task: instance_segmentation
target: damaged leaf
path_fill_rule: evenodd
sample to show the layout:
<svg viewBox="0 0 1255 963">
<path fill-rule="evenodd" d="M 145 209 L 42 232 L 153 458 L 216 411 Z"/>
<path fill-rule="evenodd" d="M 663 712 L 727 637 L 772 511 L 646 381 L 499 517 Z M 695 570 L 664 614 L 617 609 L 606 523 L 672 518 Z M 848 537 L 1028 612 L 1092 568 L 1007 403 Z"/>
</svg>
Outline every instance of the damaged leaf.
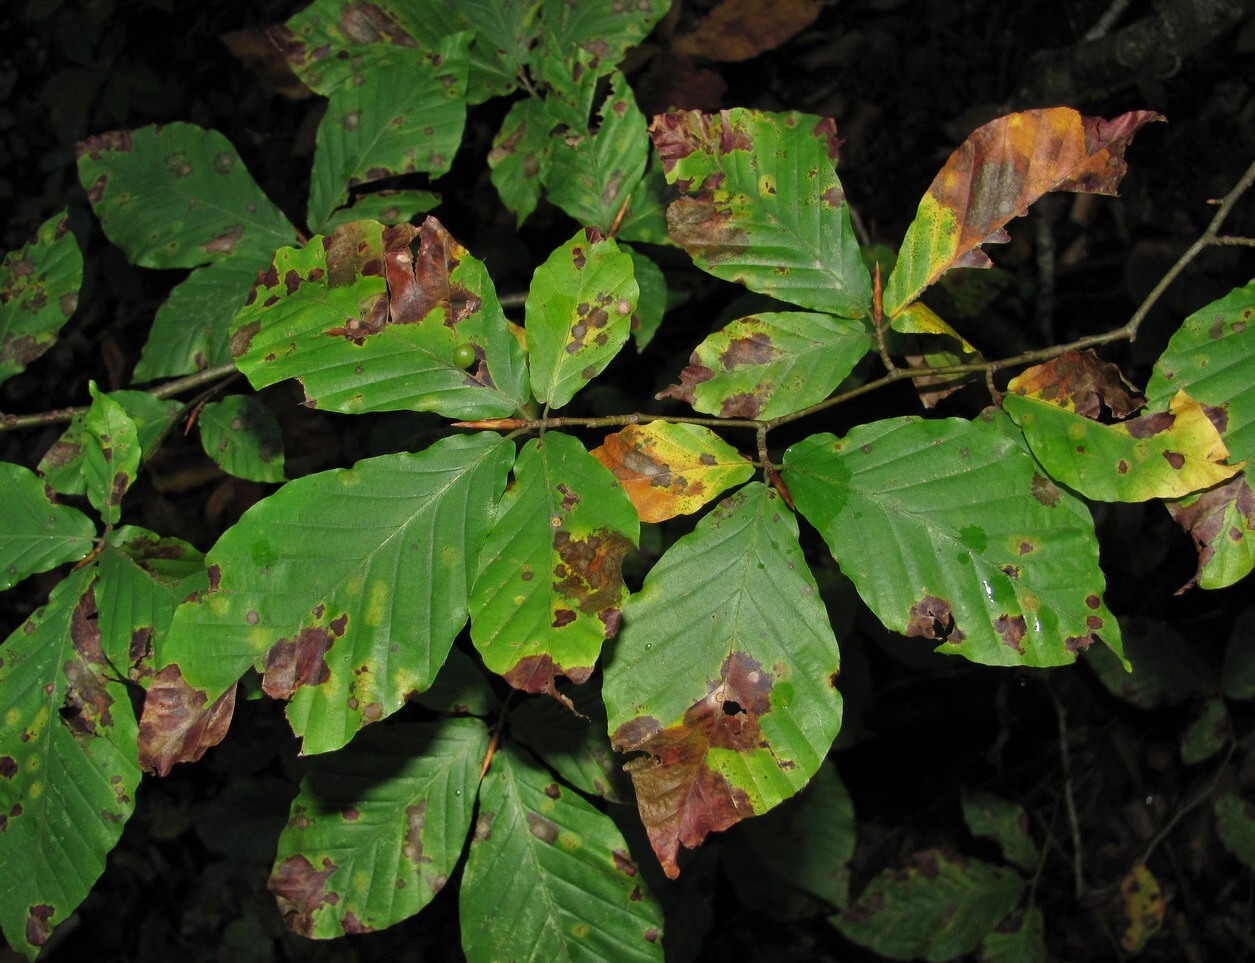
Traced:
<svg viewBox="0 0 1255 963">
<path fill-rule="evenodd" d="M 709 429 L 702 426 L 655 421 L 644 425 L 629 425 L 615 434 L 607 435 L 602 445 L 592 451 L 592 456 L 613 473 L 633 504 L 642 522 L 661 522 L 682 514 L 691 514 L 699 510 L 725 490 L 749 479 L 754 469 L 748 460 Z"/>
<path fill-rule="evenodd" d="M 1015 865 L 1030 871 L 1035 867 L 1040 858 L 1039 852 L 1028 831 L 1029 820 L 1023 806 L 989 792 L 965 790 L 962 797 L 963 819 L 973 836 L 991 839 L 998 844 L 1004 858 Z"/>
<path fill-rule="evenodd" d="M 941 963 L 971 954 L 994 927 L 1020 903 L 1025 881 L 1012 870 L 962 856 L 949 855 L 938 850 L 929 850 L 916 854 L 905 868 L 888 870 L 871 882 L 856 902 L 830 920 L 847 938 L 891 959 L 921 959 Z"/>
<path fill-rule="evenodd" d="M 218 744 L 225 738 L 233 716 L 236 698 L 236 684 L 232 684 L 211 702 L 204 691 L 193 688 L 184 680 L 178 663 L 172 663 L 157 671 L 149 681 L 137 737 L 139 762 L 144 770 L 165 777 L 176 763 L 198 761 L 208 749 Z"/>
<path fill-rule="evenodd" d="M 1011 393 L 1004 398 L 1003 407 L 1021 428 L 1035 457 L 1053 478 L 1088 498 L 1103 501 L 1143 501 L 1153 498 L 1177 498 L 1231 479 L 1243 466 L 1226 464 L 1230 452 L 1201 405 L 1180 390 L 1170 401 L 1167 409 L 1109 426 L 1091 420 L 1047 402 Z"/>
<path fill-rule="evenodd" d="M 147 268 L 189 268 L 238 255 L 264 256 L 297 238 L 297 231 L 255 183 L 232 144 L 222 134 L 184 122 L 92 136 L 78 146 L 78 175 L 107 237 L 124 251 L 131 263 Z"/>
<path fill-rule="evenodd" d="M 649 130 L 668 183 L 676 185 L 685 195 L 671 205 L 666 215 L 672 239 L 692 255 L 695 265 L 721 278 L 796 305 L 852 318 L 866 314 L 871 304 L 871 282 L 854 235 L 844 194 L 833 168 L 839 142 L 833 121 L 795 112 L 775 114 L 737 108 L 714 115 L 691 110 L 656 115 Z"/>
<path fill-rule="evenodd" d="M 629 500 L 612 475 L 588 454 L 577 439 L 551 430 L 540 440 L 530 440 L 523 448 L 514 467 L 515 482 L 503 497 L 480 558 L 479 570 L 470 599 L 471 637 L 487 667 L 518 689 L 560 697 L 553 685 L 560 674 L 579 684 L 588 678 L 605 641 L 617 633 L 626 592 L 620 569 L 624 555 L 639 542 L 639 522 Z"/>
<path fill-rule="evenodd" d="M 535 209 L 541 194 L 540 172 L 551 143 L 549 134 L 554 122 L 546 110 L 545 102 L 536 98 L 527 98 L 512 105 L 492 143 L 488 159 L 491 179 L 503 204 L 516 215 L 516 225 L 520 227 Z"/>
<path fill-rule="evenodd" d="M 106 855 L 114 848 L 132 811 L 140 773 L 135 757 L 136 726 L 125 684 L 118 681 L 101 648 L 92 589 L 96 571 L 89 567 L 73 572 L 53 590 L 48 602 L 0 646 L 0 842 L 0 926 L 9 945 L 32 958 L 56 928 L 70 917 L 105 868 Z"/>
<path fill-rule="evenodd" d="M 7 590 L 30 575 L 52 569 L 64 563 L 81 561 L 91 551 L 96 528 L 90 519 L 75 508 L 54 503 L 39 478 L 25 467 L 7 462 L 0 462 L 0 485 L 6 496 L 0 500 L 0 591 Z"/>
<path fill-rule="evenodd" d="M 1255 280 L 1242 287 L 1237 288 L 1186 318 L 1155 365 L 1146 393 L 1152 406 L 1161 408 L 1181 389 L 1200 404 L 1221 434 L 1234 462 L 1255 459 L 1255 384 L 1249 375 L 1255 359 Z M 1219 487 L 1167 505 L 1174 518 L 1193 538 L 1199 551 L 1199 567 L 1192 581 L 1204 588 L 1221 588 L 1235 583 L 1255 568 L 1255 496 L 1246 469 Z"/>
<path fill-rule="evenodd" d="M 372 727 L 358 734 L 348 746 L 309 761 L 280 839 L 269 883 L 287 927 L 302 936 L 323 939 L 383 929 L 414 915 L 432 900 L 453 874 L 470 828 L 481 766 L 489 741 L 486 726 L 478 719 L 446 719 L 439 722 Z"/>
<path fill-rule="evenodd" d="M 691 31 L 676 38 L 673 49 L 680 54 L 728 63 L 744 62 L 770 50 L 776 49 L 816 21 L 823 8 L 836 0 L 720 0 L 709 13 L 696 23 Z"/>
<path fill-rule="evenodd" d="M 672 398 L 690 403 L 697 411 L 729 418 L 769 419 L 795 413 L 826 398 L 849 374 L 871 346 L 871 340 L 860 322 L 825 315 L 799 312 L 777 312 L 741 317 L 709 336 L 694 351 L 680 381 L 657 395 L 657 399 Z"/>
<path fill-rule="evenodd" d="M 30 242 L 18 250 L 8 253 L 0 264 L 0 384 L 19 373 L 54 345 L 61 328 L 76 310 L 83 270 L 83 259 L 75 237 L 69 228 L 67 212 L 63 212 L 43 222 Z M 642 151 L 645 147 L 642 128 L 640 140 Z"/>
<path fill-rule="evenodd" d="M 123 407 L 106 393 L 99 391 L 93 381 L 88 386 L 94 402 L 83 417 L 84 441 L 83 475 L 88 498 L 108 525 L 114 525 L 120 520 L 120 505 L 124 496 L 136 479 L 140 463 L 141 451 L 137 426 Z"/>
<path fill-rule="evenodd" d="M 479 793 L 479 813 L 463 877 L 459 901 L 464 951 L 470 963 L 511 958 L 525 948 L 528 959 L 569 960 L 662 961 L 663 915 L 613 821 L 514 749 L 497 752 Z"/>
<path fill-rule="evenodd" d="M 248 510 L 208 553 L 209 589 L 177 609 L 169 634 L 158 642 L 157 665 L 179 664 L 186 683 L 213 701 L 252 664 L 263 672 L 263 689 L 274 698 L 290 698 L 286 713 L 307 754 L 339 749 L 359 729 L 396 711 L 410 694 L 429 687 L 467 617 L 467 590 L 510 463 L 511 446 L 493 435 L 481 434 L 446 438 L 422 452 L 381 456 L 295 480 Z"/>
<path fill-rule="evenodd" d="M 625 609 L 623 632 L 605 669 L 604 689 L 612 743 L 619 752 L 645 752 L 626 763 L 651 844 L 668 877 L 679 876 L 678 849 L 698 847 L 707 835 L 770 809 L 805 786 L 821 764 L 841 724 L 841 698 L 835 686 L 840 664 L 837 645 L 815 583 L 803 559 L 795 520 L 776 491 L 753 482 L 727 498 L 663 555 Z"/>
<path fill-rule="evenodd" d="M 946 322 L 921 301 L 916 301 L 892 318 L 890 324 L 891 330 L 906 335 L 901 338 L 888 337 L 891 354 L 902 354 L 910 368 L 945 367 L 984 361 L 982 354 Z M 919 375 L 911 380 L 925 409 L 931 409 L 947 397 L 979 378 L 976 373 Z"/>
<path fill-rule="evenodd" d="M 1044 402 L 1092 420 L 1101 420 L 1106 413 L 1116 420 L 1124 419 L 1145 405 L 1145 401 L 1127 381 L 1118 366 L 1101 360 L 1091 349 L 1082 352 L 1070 351 L 1045 363 L 1027 369 L 1008 383 L 1007 392 Z"/>
<path fill-rule="evenodd" d="M 351 189 L 397 175 L 425 173 L 436 177 L 449 171 L 461 142 L 466 115 L 470 33 L 456 33 L 443 38 L 437 48 L 426 50 L 397 45 L 380 54 L 367 68 L 355 73 L 331 92 L 326 112 L 318 128 L 307 213 L 310 229 L 323 232 L 334 209 L 348 202 Z M 404 84 L 396 83 L 397 76 L 405 76 Z"/>
<path fill-rule="evenodd" d="M 229 474 L 258 482 L 281 482 L 285 480 L 283 446 L 279 425 L 270 410 L 258 397 L 242 395 L 232 395 L 204 406 L 197 419 L 202 445 L 207 455 Z"/>
<path fill-rule="evenodd" d="M 260 278 L 233 323 L 232 348 L 238 365 L 256 389 L 293 377 L 300 379 L 310 406 L 350 413 L 393 410 L 434 411 L 453 418 L 507 417 L 527 401 L 526 371 L 520 346 L 511 333 L 484 265 L 457 243 L 434 217 L 428 217 L 418 230 L 407 225 L 389 228 L 372 221 L 352 222 L 300 249 L 284 248 L 275 253 L 272 269 Z M 456 362 L 455 349 L 469 343 L 477 358 L 468 371 Z M 416 256 L 409 248 L 416 235 L 422 244 Z"/>
<path fill-rule="evenodd" d="M 1056 190 L 1114 195 L 1126 170 L 1123 153 L 1141 126 L 1163 117 L 1151 111 L 1132 111 L 1110 120 L 1082 116 L 1074 110 L 1060 107 L 1025 111 L 1004 116 L 980 127 L 952 154 L 931 185 L 903 239 L 896 264 L 884 290 L 883 309 L 888 317 L 900 312 L 947 271 L 956 267 L 987 268 L 992 262 L 981 245 L 1008 241 L 1005 225 L 1045 193 Z"/>
<path fill-rule="evenodd" d="M 534 273 L 527 300 L 525 326 L 533 391 L 537 400 L 555 409 L 560 408 L 614 359 L 629 337 L 632 315 L 636 311 L 639 289 L 633 275 L 633 258 L 618 249 L 616 242 L 593 229 L 584 229 L 552 253 Z"/>
<path fill-rule="evenodd" d="M 787 449 L 783 475 L 799 511 L 820 531 L 844 574 L 853 581 L 860 595 L 887 629 L 934 642 L 937 651 L 961 655 L 983 664 L 1045 666 L 1066 664 L 1099 639 L 1121 655 L 1121 629 L 1103 601 L 1105 580 L 1098 566 L 1098 544 L 1086 505 L 1039 474 L 1031 455 L 1003 430 L 1015 431 L 1004 415 L 989 414 L 974 421 L 897 418 L 860 425 L 840 440 L 829 434 L 811 436 Z"/>
</svg>

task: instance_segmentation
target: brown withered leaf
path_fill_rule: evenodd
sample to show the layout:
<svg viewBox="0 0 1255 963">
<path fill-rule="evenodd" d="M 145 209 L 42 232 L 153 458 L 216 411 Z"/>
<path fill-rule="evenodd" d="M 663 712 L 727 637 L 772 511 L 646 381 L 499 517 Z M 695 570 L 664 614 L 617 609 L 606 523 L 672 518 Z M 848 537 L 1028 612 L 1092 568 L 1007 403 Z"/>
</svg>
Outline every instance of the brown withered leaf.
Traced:
<svg viewBox="0 0 1255 963">
<path fill-rule="evenodd" d="M 322 904 L 339 902 L 339 895 L 326 889 L 327 880 L 335 871 L 337 867 L 329 858 L 323 858 L 323 870 L 317 870 L 304 855 L 298 854 L 288 858 L 273 868 L 267 887 L 275 896 L 285 924 L 292 932 L 307 936 L 313 933 L 314 925 L 313 914 Z"/>
<path fill-rule="evenodd" d="M 1249 571 L 1251 553 L 1250 538 L 1255 536 L 1255 496 L 1245 472 L 1241 472 L 1223 483 L 1199 494 L 1177 501 L 1167 501 L 1166 505 L 1172 517 L 1192 538 L 1198 551 L 1198 568 L 1195 574 L 1178 592 L 1183 592 L 1197 585 L 1207 588 L 1221 587 L 1231 584 Z"/>
<path fill-rule="evenodd" d="M 1090 349 L 1080 352 L 1070 351 L 1045 363 L 1025 370 L 1008 384 L 1008 391 L 1039 399 L 1097 421 L 1105 407 L 1115 419 L 1123 419 L 1145 405 L 1145 398 L 1125 379 L 1117 366 L 1102 360 Z"/>
<path fill-rule="evenodd" d="M 632 760 L 625 766 L 635 787 L 640 814 L 653 848 L 668 878 L 679 876 L 678 847 L 697 848 L 709 833 L 723 830 L 755 813 L 747 792 L 730 784 L 724 775 L 706 765 L 711 747 L 746 752 L 757 747 L 763 738 L 758 719 L 769 711 L 772 676 L 751 657 L 735 651 L 723 662 L 719 681 L 711 683 L 707 696 L 693 705 L 685 714 L 682 723 L 663 730 L 653 718 L 639 718 L 623 725 L 612 736 L 612 744 L 617 751 L 644 750 L 648 755 Z"/>
<path fill-rule="evenodd" d="M 837 0 L 722 0 L 711 12 L 701 19 L 691 31 L 677 38 L 673 46 L 676 53 L 718 62 L 742 62 L 780 46 L 812 24 L 818 17 L 823 8 Z"/>
<path fill-rule="evenodd" d="M 139 763 L 144 770 L 166 776 L 175 763 L 198 761 L 206 750 L 222 741 L 229 727 L 234 708 L 236 689 L 233 685 L 209 706 L 205 692 L 192 688 L 183 678 L 177 662 L 161 669 L 153 678 L 147 693 L 138 731 Z"/>
</svg>

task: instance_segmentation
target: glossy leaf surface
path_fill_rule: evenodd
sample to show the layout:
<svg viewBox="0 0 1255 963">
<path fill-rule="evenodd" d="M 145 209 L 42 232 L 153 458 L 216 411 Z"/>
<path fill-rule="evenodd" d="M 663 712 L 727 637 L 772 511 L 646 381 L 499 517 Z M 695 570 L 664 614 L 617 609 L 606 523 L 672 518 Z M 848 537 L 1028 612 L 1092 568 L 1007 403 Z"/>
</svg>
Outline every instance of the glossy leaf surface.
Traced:
<svg viewBox="0 0 1255 963">
<path fill-rule="evenodd" d="M 514 483 L 502 500 L 496 520 L 481 552 L 479 572 L 471 596 L 471 638 L 488 668 L 520 690 L 553 694 L 555 678 L 559 673 L 578 683 L 587 680 L 604 642 L 618 631 L 626 589 L 620 572 L 623 557 L 639 540 L 639 523 L 634 509 L 615 479 L 573 437 L 552 431 L 524 446 L 514 467 Z"/>
<path fill-rule="evenodd" d="M 871 306 L 871 281 L 861 259 L 842 188 L 833 169 L 838 146 L 833 122 L 801 113 L 770 114 L 739 108 L 713 115 L 692 111 L 657 115 L 649 129 L 668 183 L 678 185 L 685 195 L 671 205 L 666 215 L 672 239 L 690 254 L 698 266 L 716 276 L 792 304 L 849 317 L 862 316 Z"/>
<path fill-rule="evenodd" d="M 238 477 L 261 482 L 280 482 L 285 479 L 283 446 L 279 426 L 269 408 L 255 396 L 233 395 L 205 405 L 197 418 L 203 450 L 225 471 Z"/>
<path fill-rule="evenodd" d="M 628 762 L 642 818 L 654 850 L 669 878 L 679 876 L 678 847 L 697 847 L 708 834 L 768 810 L 800 790 L 820 767 L 841 723 L 841 699 L 835 687 L 839 666 L 838 647 L 815 583 L 803 559 L 796 522 L 776 492 L 754 482 L 730 496 L 666 551 L 625 607 L 623 632 L 605 669 L 604 694 L 612 743 L 620 752 L 646 752 Z"/>
<path fill-rule="evenodd" d="M 979 128 L 953 153 L 930 186 L 902 242 L 895 268 L 885 286 L 883 304 L 885 315 L 893 315 L 918 298 L 921 292 L 952 267 L 988 267 L 992 262 L 981 245 L 1009 240 L 1004 226 L 1045 193 L 1056 190 L 1114 195 L 1127 168 L 1122 156 L 1138 130 L 1147 123 L 1164 118 L 1151 111 L 1133 111 L 1109 120 L 1082 116 L 1074 110 L 1062 107 L 1026 111 L 1001 117 Z"/>
<path fill-rule="evenodd" d="M 97 528 L 85 514 L 70 506 L 56 504 L 50 501 L 43 484 L 35 474 L 22 466 L 0 461 L 0 480 L 5 496 L 0 502 L 0 591 L 9 589 L 30 575 L 49 570 L 64 563 L 81 561 L 91 551 Z"/>
<path fill-rule="evenodd" d="M 390 410 L 433 410 L 449 417 L 486 418 L 510 415 L 527 400 L 526 373 L 519 344 L 510 332 L 485 267 L 456 242 L 435 218 L 428 217 L 419 230 L 406 225 L 390 228 L 368 221 L 350 223 L 302 248 L 278 250 L 270 271 L 260 280 L 234 321 L 232 349 L 240 368 L 258 389 L 294 376 L 302 382 L 310 405 L 350 413 Z M 477 360 L 468 371 L 457 364 L 453 353 L 463 343 L 472 345 Z M 413 256 L 408 247 L 416 235 L 422 243 L 418 254 Z"/>
<path fill-rule="evenodd" d="M 528 294 L 525 325 L 533 391 L 537 399 L 555 409 L 565 405 L 578 391 L 605 368 L 626 342 L 640 291 L 633 276 L 633 258 L 618 249 L 616 242 L 591 229 L 580 231 L 536 269 Z"/>
<path fill-rule="evenodd" d="M 1222 483 L 1236 474 L 1242 466 L 1228 464 L 1229 451 L 1202 407 L 1182 390 L 1172 398 L 1166 411 L 1156 412 L 1113 425 L 1105 425 L 1033 398 L 1008 393 L 1003 407 L 1022 429 L 1034 455 L 1056 480 L 1093 500 L 1137 502 L 1155 498 L 1176 498 Z"/>
<path fill-rule="evenodd" d="M 6 255 L 0 265 L 0 383 L 21 372 L 55 343 L 58 332 L 76 309 L 83 270 L 83 259 L 75 237 L 70 231 L 66 212 L 46 220 L 37 230 L 34 238 L 21 248 Z"/>
<path fill-rule="evenodd" d="M 799 511 L 821 532 L 838 564 L 882 623 L 895 632 L 938 642 L 937 651 L 958 654 L 984 664 L 1045 666 L 1069 663 L 1099 638 L 1120 655 L 1120 627 L 1103 602 L 1104 583 L 1092 520 L 1085 505 L 1038 473 L 1030 455 L 999 427 L 1000 414 L 973 421 L 896 418 L 858 426 L 842 439 L 818 434 L 789 447 L 783 475 Z"/>
<path fill-rule="evenodd" d="M 151 268 L 190 268 L 236 255 L 265 255 L 295 240 L 296 230 L 255 183 L 232 144 L 222 134 L 183 122 L 131 131 L 117 131 L 90 137 L 79 146 L 78 167 L 80 180 L 108 238 L 122 249 L 133 264 Z"/>
<path fill-rule="evenodd" d="M 140 771 L 135 758 L 135 723 L 126 686 L 115 678 L 101 648 L 91 587 L 96 572 L 86 567 L 75 572 L 55 588 L 47 604 L 4 642 L 0 678 L 0 859 L 0 925 L 9 944 L 32 958 L 54 928 L 66 921 L 95 883 L 133 810 Z"/>
<path fill-rule="evenodd" d="M 1186 318 L 1155 365 L 1146 393 L 1151 404 L 1161 407 L 1182 388 L 1203 406 L 1231 452 L 1231 463 L 1255 459 L 1255 383 L 1249 375 L 1255 360 L 1255 280 L 1242 287 L 1237 288 Z M 1218 588 L 1233 584 L 1255 568 L 1255 494 L 1250 486 L 1248 468 L 1222 486 L 1168 505 L 1176 521 L 1191 534 L 1199 550 L 1199 566 L 1194 580 L 1204 588 Z"/>
<path fill-rule="evenodd" d="M 841 383 L 872 345 L 861 323 L 827 315 L 796 312 L 775 312 L 739 318 L 706 338 L 695 350 L 678 383 L 658 395 L 688 402 L 697 410 L 722 417 L 769 419 L 793 413 L 823 400 Z"/>
<path fill-rule="evenodd" d="M 662 914 L 613 822 L 570 789 L 563 786 L 516 750 L 498 751 L 481 788 L 478 819 L 463 877 L 460 896 L 463 948 L 470 963 L 508 958 L 532 961 L 581 960 L 662 961 Z"/>
<path fill-rule="evenodd" d="M 449 879 L 462 852 L 471 823 L 481 765 L 489 742 L 486 726 L 477 719 L 447 719 L 437 723 L 403 724 L 366 729 L 343 749 L 310 760 L 283 831 L 268 885 L 276 897 L 287 927 L 300 935 L 323 939 L 381 929 L 412 916 L 429 903 Z"/>
<path fill-rule="evenodd" d="M 702 426 L 655 421 L 642 425 L 631 425 L 606 437 L 602 445 L 592 451 L 592 456 L 613 473 L 631 500 L 642 522 L 660 522 L 682 514 L 693 514 L 725 490 L 749 479 L 754 472 L 750 462 L 711 430 Z"/>
<path fill-rule="evenodd" d="M 263 689 L 274 698 L 290 699 L 287 715 L 307 754 L 344 746 L 357 730 L 396 711 L 409 694 L 429 687 L 467 617 L 467 590 L 510 463 L 511 447 L 490 434 L 448 437 L 422 452 L 381 456 L 296 480 L 254 506 L 218 542 L 208 555 L 209 591 L 179 607 L 169 633 L 158 647 L 158 665 L 178 664 L 184 682 L 213 701 L 254 662 L 263 673 Z"/>
</svg>

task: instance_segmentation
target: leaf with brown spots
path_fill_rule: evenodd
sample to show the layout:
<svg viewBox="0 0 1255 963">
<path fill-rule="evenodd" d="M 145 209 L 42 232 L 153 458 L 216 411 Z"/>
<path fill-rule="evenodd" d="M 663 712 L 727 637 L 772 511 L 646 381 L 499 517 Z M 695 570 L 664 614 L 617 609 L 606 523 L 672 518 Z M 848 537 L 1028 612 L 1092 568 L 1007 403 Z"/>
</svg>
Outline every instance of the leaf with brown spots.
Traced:
<svg viewBox="0 0 1255 963">
<path fill-rule="evenodd" d="M 1255 459 L 1255 380 L 1250 376 L 1255 359 L 1255 280 L 1207 305 L 1185 319 L 1157 362 L 1146 392 L 1152 406 L 1162 409 L 1181 388 L 1199 403 L 1224 440 L 1233 461 Z M 1176 519 L 1192 535 L 1199 550 L 1199 568 L 1194 581 L 1203 588 L 1219 588 L 1235 583 L 1255 568 L 1255 501 L 1245 471 L 1222 486 L 1168 506 Z"/>
<path fill-rule="evenodd" d="M 158 641 L 157 664 L 178 663 L 188 684 L 214 699 L 251 666 L 264 670 L 263 686 L 273 697 L 290 698 L 286 713 L 307 754 L 343 747 L 359 729 L 396 712 L 411 694 L 429 688 L 467 617 L 467 594 L 497 499 L 504 488 L 513 447 L 493 434 L 450 436 L 422 452 L 381 456 L 295 480 L 251 508 L 208 553 L 209 589 L 177 608 L 168 633 Z"/>
<path fill-rule="evenodd" d="M 131 263 L 148 268 L 190 268 L 239 255 L 267 256 L 279 246 L 294 243 L 299 233 L 255 183 L 233 145 L 220 133 L 182 122 L 93 136 L 78 145 L 78 174 L 107 237 L 124 251 Z"/>
<path fill-rule="evenodd" d="M 615 241 L 590 228 L 579 231 L 573 238 L 553 252 L 534 274 L 527 299 L 525 326 L 533 392 L 538 400 L 555 409 L 563 406 L 610 363 L 627 341 L 639 294 L 630 255 L 620 251 Z"/>
<path fill-rule="evenodd" d="M 1002 405 L 1022 430 L 1035 457 L 1057 481 L 1094 500 L 1138 502 L 1156 498 L 1178 498 L 1221 483 L 1233 477 L 1245 463 L 1229 464 L 1229 451 L 1205 410 L 1182 389 L 1168 403 L 1167 409 L 1108 426 L 1031 396 L 1007 394 Z"/>
<path fill-rule="evenodd" d="M 644 425 L 632 425 L 606 437 L 602 445 L 592 451 L 592 456 L 613 473 L 623 487 L 643 522 L 661 522 L 678 515 L 695 513 L 726 489 L 749 479 L 754 472 L 748 460 L 709 429 L 701 426 L 654 421 Z"/>
<path fill-rule="evenodd" d="M 1163 117 L 1151 111 L 1132 111 L 1110 120 L 1082 116 L 1072 109 L 1063 107 L 1025 111 L 1001 117 L 977 129 L 951 156 L 929 188 L 903 240 L 896 264 L 884 289 L 884 314 L 892 316 L 916 300 L 924 289 L 953 267 L 988 267 L 992 262 L 980 246 L 1009 240 L 1004 226 L 1045 193 L 1060 190 L 1114 195 L 1127 168 L 1122 155 L 1141 126 Z"/>
<path fill-rule="evenodd" d="M 623 632 L 605 669 L 604 694 L 612 743 L 621 752 L 645 752 L 628 762 L 641 815 L 655 852 L 669 878 L 679 875 L 678 849 L 698 846 L 707 835 L 772 808 L 804 787 L 822 763 L 841 723 L 841 698 L 834 685 L 840 666 L 837 644 L 815 583 L 802 556 L 795 519 L 774 490 L 753 482 L 724 500 L 662 556 L 625 608 Z"/>
<path fill-rule="evenodd" d="M 828 315 L 797 312 L 775 312 L 739 318 L 706 338 L 692 355 L 680 381 L 657 395 L 657 399 L 670 398 L 688 402 L 698 411 L 725 417 L 769 419 L 797 412 L 826 398 L 850 373 L 872 344 L 861 323 Z"/>
<path fill-rule="evenodd" d="M 1102 602 L 1105 581 L 1098 564 L 1098 545 L 1088 508 L 1064 489 L 1047 486 L 1021 435 L 1006 415 L 992 412 L 973 421 L 897 418 L 861 425 L 841 439 L 829 434 L 814 435 L 788 448 L 782 473 L 799 511 L 819 530 L 842 570 L 880 621 L 889 629 L 932 642 L 938 652 L 957 654 L 982 664 L 1044 666 L 1072 663 L 1077 652 L 1100 640 L 1121 656 L 1120 625 Z"/>
<path fill-rule="evenodd" d="M 54 929 L 69 918 L 95 883 L 133 810 L 140 772 L 135 760 L 136 725 L 126 685 L 118 680 L 102 649 L 93 588 L 96 570 L 89 566 L 73 572 L 53 589 L 48 602 L 0 644 L 0 824 L 0 925 L 10 946 L 32 957 Z"/>
<path fill-rule="evenodd" d="M 345 748 L 309 761 L 279 842 L 269 885 L 278 898 L 288 927 L 301 935 L 322 939 L 385 928 L 416 914 L 432 900 L 453 873 L 470 827 L 482 763 L 490 738 L 482 721 L 463 718 L 424 724 L 401 724 L 365 729 Z"/>
<path fill-rule="evenodd" d="M 197 420 L 202 446 L 206 454 L 229 474 L 254 481 L 276 483 L 286 480 L 282 436 L 277 419 L 261 399 L 248 395 L 230 395 L 220 400 L 208 403 L 201 410 Z"/>
<path fill-rule="evenodd" d="M 837 0 L 721 0 L 713 9 L 694 25 L 692 29 L 676 38 L 673 49 L 680 54 L 729 63 L 743 62 L 780 46 L 812 24 L 818 17 L 823 8 Z"/>
<path fill-rule="evenodd" d="M 108 525 L 116 525 L 120 518 L 120 505 L 124 495 L 136 479 L 141 457 L 137 426 L 122 405 L 97 388 L 94 381 L 88 383 L 93 402 L 83 418 L 85 440 L 83 470 L 88 498 Z"/>
<path fill-rule="evenodd" d="M 0 384 L 21 371 L 55 344 L 58 332 L 76 310 L 83 269 L 83 260 L 74 234 L 70 232 L 66 213 L 62 212 L 43 222 L 29 243 L 18 250 L 8 253 L 0 264 Z"/>
<path fill-rule="evenodd" d="M 589 959 L 633 963 L 662 963 L 662 910 L 630 855 L 626 843 L 610 817 L 557 781 L 523 752 L 510 747 L 496 753 L 480 791 L 478 823 L 470 847 L 459 895 L 463 948 L 469 960 L 514 959 L 525 946 L 527 958 L 538 960 Z"/>
<path fill-rule="evenodd" d="M 170 664 L 161 669 L 150 681 L 138 733 L 139 762 L 145 770 L 166 776 L 176 763 L 198 761 L 208 749 L 222 741 L 228 731 L 234 711 L 236 690 L 234 685 L 209 704 L 205 692 L 193 688 L 184 680 L 178 664 Z"/>
<path fill-rule="evenodd" d="M 490 418 L 510 416 L 527 401 L 527 374 L 521 347 L 510 330 L 483 263 L 471 256 L 432 216 L 418 229 L 405 225 L 388 228 L 374 221 L 351 222 L 299 249 L 282 248 L 275 253 L 270 270 L 260 276 L 233 323 L 232 350 L 237 363 L 256 389 L 294 377 L 301 381 L 308 405 L 351 413 L 394 410 L 435 411 L 453 418 Z M 455 351 L 470 344 L 476 358 L 469 369 L 456 361 Z M 416 254 L 409 249 L 416 236 L 421 244 Z"/>
<path fill-rule="evenodd" d="M 1103 361 L 1091 350 L 1080 352 L 1070 351 L 1041 365 L 1027 369 L 1008 383 L 1008 392 L 1047 402 L 1087 418 L 1099 421 L 1105 409 L 1113 419 L 1122 420 L 1145 405 L 1145 401 L 1125 379 L 1117 366 Z"/>
<path fill-rule="evenodd" d="M 471 637 L 487 667 L 523 691 L 559 696 L 553 684 L 559 674 L 579 683 L 588 678 L 605 641 L 617 633 L 626 592 L 620 570 L 623 556 L 638 543 L 640 525 L 632 505 L 612 474 L 587 453 L 579 441 L 555 430 L 525 444 L 514 467 L 515 483 L 506 493 L 480 556 L 480 568 L 470 597 Z"/>
<path fill-rule="evenodd" d="M 676 185 L 685 195 L 670 205 L 667 218 L 672 239 L 689 253 L 697 266 L 719 277 L 792 304 L 845 317 L 863 317 L 871 306 L 871 283 L 852 228 L 844 193 L 832 165 L 836 135 L 831 120 L 794 112 L 772 113 L 737 108 L 713 114 L 681 110 L 656 116 L 649 130 L 668 183 Z"/>
</svg>

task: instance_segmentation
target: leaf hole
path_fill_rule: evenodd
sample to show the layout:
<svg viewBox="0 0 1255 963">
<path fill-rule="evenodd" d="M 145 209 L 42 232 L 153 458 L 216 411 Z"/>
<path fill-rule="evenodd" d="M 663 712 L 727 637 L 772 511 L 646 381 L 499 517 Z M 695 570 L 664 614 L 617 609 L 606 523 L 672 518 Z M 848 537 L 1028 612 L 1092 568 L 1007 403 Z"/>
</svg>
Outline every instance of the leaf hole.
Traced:
<svg viewBox="0 0 1255 963">
<path fill-rule="evenodd" d="M 725 715 L 733 715 L 744 712 L 743 707 L 737 702 L 731 699 L 722 701 L 722 709 Z"/>
</svg>

